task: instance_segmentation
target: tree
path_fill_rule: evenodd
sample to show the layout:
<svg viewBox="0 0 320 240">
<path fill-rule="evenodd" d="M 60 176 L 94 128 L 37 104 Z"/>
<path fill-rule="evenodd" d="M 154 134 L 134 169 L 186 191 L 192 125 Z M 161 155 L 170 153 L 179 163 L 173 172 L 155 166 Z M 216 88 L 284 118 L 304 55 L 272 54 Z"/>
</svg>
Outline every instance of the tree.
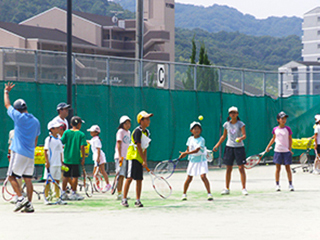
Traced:
<svg viewBox="0 0 320 240">
<path fill-rule="evenodd" d="M 187 77 L 185 81 L 183 82 L 184 88 L 190 90 L 194 89 L 194 77 L 193 75 L 194 67 L 189 66 L 187 70 Z M 190 63 L 192 64 L 196 64 L 196 51 L 195 36 L 193 36 L 192 43 L 192 52 L 190 58 Z"/>
</svg>

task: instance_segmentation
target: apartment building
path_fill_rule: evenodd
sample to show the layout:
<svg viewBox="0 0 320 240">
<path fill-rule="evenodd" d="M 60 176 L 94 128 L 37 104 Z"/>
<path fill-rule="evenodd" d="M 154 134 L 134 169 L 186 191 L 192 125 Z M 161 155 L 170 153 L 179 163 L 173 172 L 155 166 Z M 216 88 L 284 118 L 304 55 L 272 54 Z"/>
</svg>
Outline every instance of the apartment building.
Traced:
<svg viewBox="0 0 320 240">
<path fill-rule="evenodd" d="M 302 54 L 303 60 L 308 62 L 313 61 L 320 61 L 320 7 L 317 7 L 312 10 L 304 14 L 304 16 L 302 26 L 303 34 L 302 41 L 303 47 Z"/>
</svg>

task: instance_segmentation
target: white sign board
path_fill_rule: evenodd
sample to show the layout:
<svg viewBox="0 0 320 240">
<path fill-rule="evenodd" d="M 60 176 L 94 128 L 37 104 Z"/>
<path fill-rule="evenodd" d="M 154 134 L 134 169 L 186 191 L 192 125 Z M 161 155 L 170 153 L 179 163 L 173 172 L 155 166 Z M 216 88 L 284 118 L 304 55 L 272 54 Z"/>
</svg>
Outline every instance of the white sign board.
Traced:
<svg viewBox="0 0 320 240">
<path fill-rule="evenodd" d="M 160 87 L 164 87 L 165 85 L 165 66 L 162 64 L 158 64 L 157 67 L 157 86 Z"/>
</svg>

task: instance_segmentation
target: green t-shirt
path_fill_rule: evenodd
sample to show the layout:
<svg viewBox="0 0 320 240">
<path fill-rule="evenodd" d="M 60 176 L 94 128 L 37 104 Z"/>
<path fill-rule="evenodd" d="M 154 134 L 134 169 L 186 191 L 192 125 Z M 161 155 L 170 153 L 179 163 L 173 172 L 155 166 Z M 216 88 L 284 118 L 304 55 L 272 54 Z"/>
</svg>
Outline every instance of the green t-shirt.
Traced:
<svg viewBox="0 0 320 240">
<path fill-rule="evenodd" d="M 66 130 L 61 138 L 62 143 L 65 145 L 64 148 L 64 163 L 69 164 L 80 164 L 81 160 L 81 155 L 80 150 L 81 152 L 81 146 L 85 146 L 87 145 L 85 135 L 84 133 L 78 130 Z"/>
</svg>

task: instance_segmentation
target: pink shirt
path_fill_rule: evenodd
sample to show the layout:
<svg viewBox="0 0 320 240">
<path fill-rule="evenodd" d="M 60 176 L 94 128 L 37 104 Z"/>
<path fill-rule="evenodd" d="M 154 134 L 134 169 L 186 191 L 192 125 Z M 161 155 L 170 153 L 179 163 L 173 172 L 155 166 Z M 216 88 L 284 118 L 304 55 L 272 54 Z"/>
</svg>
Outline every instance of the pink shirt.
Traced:
<svg viewBox="0 0 320 240">
<path fill-rule="evenodd" d="M 276 136 L 275 141 L 275 147 L 274 151 L 277 152 L 289 152 L 289 136 L 292 135 L 292 131 L 290 127 L 286 126 L 283 128 L 281 128 L 278 126 L 273 129 L 272 134 L 274 134 Z"/>
<path fill-rule="evenodd" d="M 127 131 L 121 128 L 121 129 L 118 130 L 116 136 L 116 141 L 121 141 L 121 156 L 125 158 L 127 154 L 127 150 L 129 146 L 130 142 L 130 132 L 129 130 Z M 119 159 L 119 153 L 117 147 L 117 143 L 115 147 L 115 152 L 114 159 Z"/>
</svg>

